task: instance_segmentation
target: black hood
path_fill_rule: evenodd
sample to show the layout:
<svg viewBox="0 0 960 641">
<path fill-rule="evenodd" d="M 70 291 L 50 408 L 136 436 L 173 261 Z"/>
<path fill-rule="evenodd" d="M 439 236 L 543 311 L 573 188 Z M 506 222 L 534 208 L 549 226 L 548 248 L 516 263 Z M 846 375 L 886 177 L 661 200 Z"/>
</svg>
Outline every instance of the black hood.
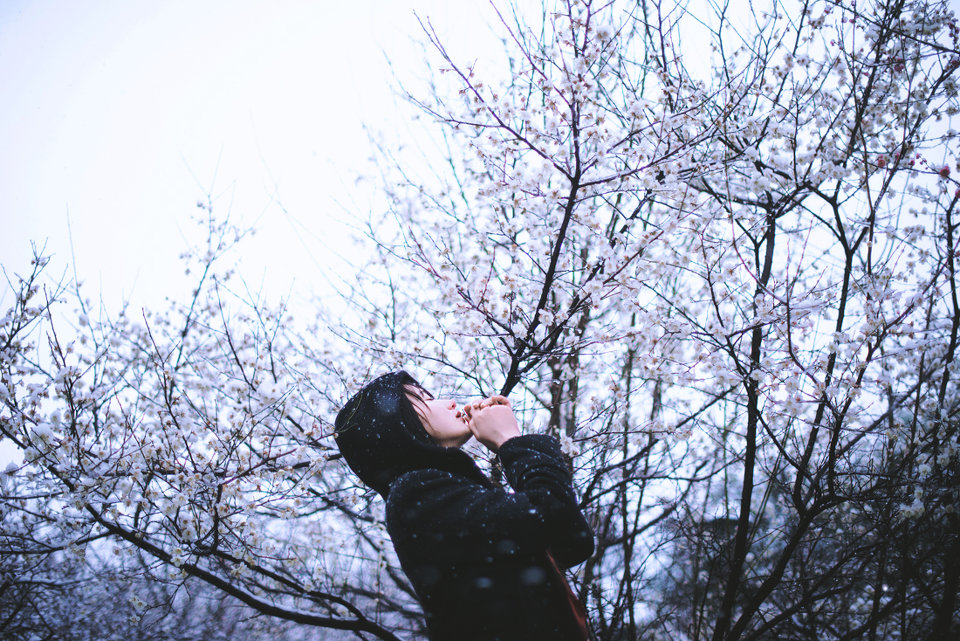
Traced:
<svg viewBox="0 0 960 641">
<path fill-rule="evenodd" d="M 346 462 L 362 481 L 385 498 L 393 480 L 405 473 L 421 469 L 439 469 L 453 472 L 487 486 L 490 482 L 469 455 L 457 448 L 446 448 L 436 443 L 425 430 L 405 391 L 404 385 L 420 387 L 419 383 L 404 370 L 381 376 L 368 384 L 350 399 L 338 413 L 335 423 L 335 440 Z"/>
</svg>

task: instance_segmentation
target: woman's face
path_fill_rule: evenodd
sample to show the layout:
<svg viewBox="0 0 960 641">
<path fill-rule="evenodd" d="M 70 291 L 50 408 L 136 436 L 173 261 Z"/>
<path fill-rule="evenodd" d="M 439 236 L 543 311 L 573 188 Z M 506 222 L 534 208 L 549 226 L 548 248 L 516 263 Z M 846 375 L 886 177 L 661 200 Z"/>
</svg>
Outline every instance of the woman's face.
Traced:
<svg viewBox="0 0 960 641">
<path fill-rule="evenodd" d="M 407 394 L 420 418 L 424 428 L 431 437 L 440 445 L 446 447 L 461 447 L 472 435 L 467 423 L 467 417 L 453 400 L 434 399 L 430 393 L 423 389 L 407 386 Z"/>
</svg>

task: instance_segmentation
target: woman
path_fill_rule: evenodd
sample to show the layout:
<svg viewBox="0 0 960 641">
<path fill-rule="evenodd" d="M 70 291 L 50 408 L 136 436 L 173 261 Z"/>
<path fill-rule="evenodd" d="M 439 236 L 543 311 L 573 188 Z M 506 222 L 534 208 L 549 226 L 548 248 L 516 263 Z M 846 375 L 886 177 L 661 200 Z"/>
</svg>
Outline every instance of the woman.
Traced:
<svg viewBox="0 0 960 641">
<path fill-rule="evenodd" d="M 336 441 L 346 461 L 362 481 L 386 499 L 386 524 L 402 567 L 421 601 L 431 641 L 584 641 L 587 637 L 583 609 L 559 570 L 583 562 L 593 551 L 593 535 L 578 507 L 569 472 L 555 438 L 543 435 L 521 435 L 508 400 L 497 396 L 459 410 L 455 402 L 435 399 L 408 374 L 402 371 L 378 377 L 348 401 L 336 418 Z M 515 492 L 508 493 L 494 485 L 460 447 L 472 436 L 498 454 L 507 480 Z"/>
</svg>

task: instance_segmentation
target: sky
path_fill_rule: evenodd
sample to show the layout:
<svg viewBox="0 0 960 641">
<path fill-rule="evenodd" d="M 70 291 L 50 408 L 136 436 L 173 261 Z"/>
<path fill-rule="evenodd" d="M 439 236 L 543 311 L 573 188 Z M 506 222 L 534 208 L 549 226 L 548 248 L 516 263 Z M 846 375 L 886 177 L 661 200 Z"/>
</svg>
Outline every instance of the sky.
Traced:
<svg viewBox="0 0 960 641">
<path fill-rule="evenodd" d="M 396 94 L 398 78 L 415 90 L 426 74 L 418 16 L 429 19 L 452 49 L 474 57 L 491 33 L 475 4 L 434 0 L 261 0 L 146 1 L 0 0 L 0 264 L 10 275 L 27 270 L 33 242 L 45 247 L 55 273 L 76 269 L 87 296 L 115 305 L 124 299 L 146 307 L 184 288 L 177 256 L 199 237 L 190 221 L 198 212 L 196 202 L 210 200 L 216 213 L 257 227 L 258 234 L 243 246 L 243 276 L 279 293 L 310 292 L 324 279 L 344 245 L 344 223 L 368 211 L 371 201 L 358 177 L 369 171 L 370 134 L 390 141 L 402 130 L 427 125 L 411 122 L 409 107 Z M 3 291 L 0 308 L 10 305 L 9 291 Z"/>
</svg>

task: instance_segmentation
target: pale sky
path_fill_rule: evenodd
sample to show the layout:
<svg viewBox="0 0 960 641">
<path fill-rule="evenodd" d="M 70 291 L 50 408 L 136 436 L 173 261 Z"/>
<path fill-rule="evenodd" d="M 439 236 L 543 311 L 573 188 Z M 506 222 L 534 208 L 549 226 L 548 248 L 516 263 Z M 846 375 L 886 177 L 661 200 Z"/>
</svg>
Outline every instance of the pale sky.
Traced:
<svg viewBox="0 0 960 641">
<path fill-rule="evenodd" d="M 301 284 L 319 280 L 338 235 L 335 219 L 370 206 L 356 182 L 371 151 L 364 125 L 387 136 L 427 123 L 412 124 L 404 104 L 395 96 L 387 56 L 405 83 L 426 75 L 416 40 L 423 40 L 413 12 L 429 17 L 454 50 L 475 57 L 491 34 L 482 24 L 489 12 L 452 0 L 255 1 L 233 0 L 88 0 L 0 0 L 0 264 L 12 273 L 27 269 L 30 240 L 46 244 L 56 270 L 70 266 L 69 220 L 78 272 L 89 296 L 114 303 L 132 294 L 135 303 L 148 305 L 182 287 L 177 256 L 184 249 L 196 201 L 211 193 L 217 211 L 257 225 L 260 234 L 244 246 L 243 260 L 247 278 L 262 279 L 280 295 L 295 277 Z"/>
</svg>

